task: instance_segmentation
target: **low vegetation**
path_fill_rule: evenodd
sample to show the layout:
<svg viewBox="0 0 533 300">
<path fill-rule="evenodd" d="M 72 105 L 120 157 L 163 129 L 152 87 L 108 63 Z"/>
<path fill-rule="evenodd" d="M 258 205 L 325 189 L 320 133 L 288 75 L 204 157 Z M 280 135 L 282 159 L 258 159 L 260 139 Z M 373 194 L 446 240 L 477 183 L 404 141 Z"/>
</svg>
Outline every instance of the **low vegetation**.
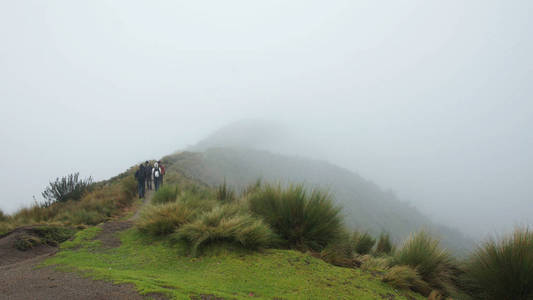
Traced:
<svg viewBox="0 0 533 300">
<path fill-rule="evenodd" d="M 185 244 L 179 243 L 170 247 L 166 240 L 152 239 L 134 229 L 120 233 L 121 247 L 100 251 L 98 240 L 93 240 L 101 227 L 90 227 L 78 233 L 73 241 L 62 243 L 60 252 L 46 261 L 45 265 L 53 265 L 70 270 L 74 268 L 93 278 L 109 280 L 118 283 L 132 283 L 140 293 L 149 296 L 160 294 L 172 299 L 189 299 L 193 298 L 206 299 L 252 299 L 380 299 L 386 297 L 398 300 L 425 299 L 419 295 L 409 291 L 399 291 L 370 274 L 359 269 L 335 267 L 300 251 L 269 249 L 259 252 L 252 252 L 226 246 L 205 248 L 203 257 L 193 258 L 185 254 L 189 251 Z"/>
<path fill-rule="evenodd" d="M 375 253 L 378 255 L 389 255 L 393 251 L 393 247 L 392 243 L 390 239 L 390 235 L 387 233 L 381 233 L 378 241 L 376 246 Z"/>
<path fill-rule="evenodd" d="M 233 202 L 236 198 L 236 195 L 234 189 L 228 186 L 225 180 L 223 184 L 218 186 L 216 190 L 216 196 L 217 200 L 225 204 Z"/>
<path fill-rule="evenodd" d="M 30 249 L 39 245 L 45 245 L 56 246 L 60 243 L 65 241 L 71 237 L 75 233 L 74 229 L 61 226 L 37 226 L 39 227 L 34 227 L 28 230 L 27 234 L 24 235 L 15 241 L 15 248 L 24 251 Z"/>
<path fill-rule="evenodd" d="M 415 269 L 424 281 L 428 283 L 433 289 L 439 290 L 445 293 L 449 293 L 453 291 L 453 283 L 456 267 L 452 256 L 444 249 L 440 248 L 439 241 L 433 238 L 426 231 L 422 231 L 415 234 L 412 234 L 396 252 L 394 256 L 394 265 L 404 265 L 409 266 Z"/>
<path fill-rule="evenodd" d="M 357 267 L 361 265 L 361 262 L 356 257 L 354 246 L 350 238 L 349 234 L 345 232 L 341 234 L 337 240 L 327 245 L 320 253 L 320 258 L 329 263 L 336 266 L 347 267 Z"/>
<path fill-rule="evenodd" d="M 286 188 L 267 184 L 262 186 L 249 196 L 249 201 L 250 209 L 253 214 L 264 219 L 280 237 L 284 241 L 288 247 L 295 249 L 321 251 L 330 243 L 337 240 L 343 231 L 342 219 L 339 213 L 341 208 L 334 206 L 330 195 L 320 190 L 306 191 L 303 185 L 292 185 Z"/>
<path fill-rule="evenodd" d="M 167 235 L 172 233 L 180 226 L 193 220 L 194 216 L 197 212 L 186 204 L 185 202 L 175 202 L 152 206 L 146 209 L 142 214 L 137 224 L 137 228 L 143 233 L 155 236 Z"/>
<path fill-rule="evenodd" d="M 428 284 L 422 278 L 415 268 L 409 266 L 403 265 L 395 266 L 387 270 L 383 277 L 383 281 L 390 284 L 396 288 L 404 290 L 410 289 L 424 295 L 428 295 L 431 291 L 431 289 Z"/>
<path fill-rule="evenodd" d="M 276 237 L 268 225 L 266 225 L 263 221 L 252 216 L 235 205 L 222 205 L 214 207 L 211 211 L 203 213 L 194 221 L 179 228 L 173 236 L 173 239 L 179 241 L 185 241 L 189 247 L 192 255 L 196 256 L 203 247 L 212 243 L 227 243 L 237 245 L 245 249 L 254 250 L 271 246 Z"/>
<path fill-rule="evenodd" d="M 17 227 L 27 225 L 41 225 L 52 224 L 69 226 L 82 225 L 95 225 L 121 213 L 134 202 L 136 193 L 136 183 L 132 176 L 127 176 L 121 179 L 109 182 L 105 182 L 93 184 L 91 191 L 87 191 L 79 200 L 65 201 L 57 201 L 47 205 L 42 205 L 37 202 L 30 206 L 19 210 L 9 217 L 0 220 L 0 234 L 5 233 Z"/>
<path fill-rule="evenodd" d="M 79 173 L 73 173 L 60 178 L 56 178 L 55 182 L 50 182 L 49 186 L 42 192 L 42 195 L 45 200 L 42 204 L 43 206 L 47 207 L 57 202 L 65 202 L 71 200 L 80 200 L 85 192 L 92 186 L 93 182 L 91 177 L 84 179 L 79 179 Z"/>
<path fill-rule="evenodd" d="M 179 193 L 177 185 L 164 185 L 153 195 L 152 199 L 152 203 L 157 204 L 162 204 L 166 203 L 175 202 L 177 199 Z"/>
<path fill-rule="evenodd" d="M 354 246 L 354 250 L 359 254 L 364 255 L 370 253 L 375 244 L 376 240 L 368 233 L 367 232 L 361 233 L 357 231 L 356 230 L 353 234 L 352 239 Z"/>
<path fill-rule="evenodd" d="M 468 291 L 475 299 L 507 299 L 526 300 L 533 299 L 533 232 L 526 228 L 516 229 L 513 234 L 498 241 L 494 240 L 490 240 L 478 248 L 471 256 L 467 262 L 465 268 L 464 280 Z"/>
</svg>

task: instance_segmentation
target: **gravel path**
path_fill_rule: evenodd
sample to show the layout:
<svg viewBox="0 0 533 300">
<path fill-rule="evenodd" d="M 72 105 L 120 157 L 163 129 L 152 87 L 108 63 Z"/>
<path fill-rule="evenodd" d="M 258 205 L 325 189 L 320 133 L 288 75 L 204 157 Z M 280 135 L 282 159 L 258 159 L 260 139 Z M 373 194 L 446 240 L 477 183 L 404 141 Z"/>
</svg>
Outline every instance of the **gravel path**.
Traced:
<svg viewBox="0 0 533 300">
<path fill-rule="evenodd" d="M 127 284 L 116 285 L 110 282 L 85 278 L 76 273 L 57 271 L 52 267 L 36 268 L 40 263 L 57 252 L 57 248 L 45 246 L 22 252 L 13 247 L 13 241 L 18 233 L 14 233 L 0 239 L 0 299 L 26 300 L 37 299 L 41 300 L 53 299 L 64 300 L 83 299 L 166 299 L 157 294 L 142 296 L 137 293 L 133 285 Z M 102 225 L 103 230 L 97 238 L 101 240 L 104 248 L 112 248 L 120 246 L 120 241 L 116 235 L 119 232 L 131 227 L 136 219 L 138 219 L 140 210 L 146 205 L 150 203 L 152 193 L 150 192 L 137 211 L 128 221 L 108 222 Z"/>
</svg>

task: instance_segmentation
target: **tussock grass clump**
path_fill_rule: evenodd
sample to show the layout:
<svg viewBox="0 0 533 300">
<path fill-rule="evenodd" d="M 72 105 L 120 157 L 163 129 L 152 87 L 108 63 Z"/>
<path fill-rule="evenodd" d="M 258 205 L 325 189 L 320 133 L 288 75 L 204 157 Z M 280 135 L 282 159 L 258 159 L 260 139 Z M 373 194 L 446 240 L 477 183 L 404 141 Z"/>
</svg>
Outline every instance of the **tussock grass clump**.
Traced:
<svg viewBox="0 0 533 300">
<path fill-rule="evenodd" d="M 315 189 L 311 192 L 307 192 L 302 185 L 292 185 L 286 188 L 279 186 L 266 185 L 262 186 L 255 192 L 248 197 L 249 201 L 250 209 L 254 214 L 263 218 L 289 247 L 304 250 L 310 249 L 316 251 L 320 251 L 325 248 L 328 244 L 338 239 L 343 230 L 340 214 L 340 208 L 334 206 L 330 194 Z"/>
<path fill-rule="evenodd" d="M 352 239 L 354 246 L 355 251 L 359 254 L 364 255 L 370 253 L 376 241 L 370 234 L 366 232 L 362 233 L 355 231 L 352 237 Z"/>
<path fill-rule="evenodd" d="M 422 231 L 412 235 L 407 239 L 399 250 L 395 253 L 394 260 L 394 265 L 406 265 L 416 269 L 424 281 L 426 281 L 431 287 L 446 293 L 452 291 L 452 285 L 456 268 L 453 260 L 451 256 L 445 249 L 441 249 L 438 240 L 434 239 L 424 231 Z"/>
<path fill-rule="evenodd" d="M 152 203 L 155 204 L 163 204 L 167 203 L 174 202 L 177 200 L 178 196 L 178 186 L 176 185 L 164 185 L 153 195 L 152 199 Z"/>
<path fill-rule="evenodd" d="M 377 244 L 376 247 L 375 253 L 379 255 L 383 255 L 383 254 L 387 255 L 391 253 L 393 249 L 393 247 L 392 243 L 390 239 L 390 235 L 387 233 L 381 233 Z"/>
<path fill-rule="evenodd" d="M 174 203 L 169 203 L 153 206 L 143 212 L 137 225 L 138 230 L 143 233 L 155 236 L 167 235 L 174 232 L 175 229 L 186 223 L 191 221 L 194 217 L 196 212 L 185 203 L 181 202 L 172 202 Z"/>
<path fill-rule="evenodd" d="M 526 228 L 516 229 L 514 233 L 498 241 L 490 240 L 476 250 L 466 263 L 464 276 L 469 293 L 476 299 L 508 299 L 525 300 L 533 299 L 533 232 Z"/>
<path fill-rule="evenodd" d="M 339 238 L 339 239 L 329 244 L 320 252 L 320 258 L 326 262 L 336 266 L 347 267 L 357 267 L 361 265 L 360 261 L 355 258 L 354 251 L 354 246 L 352 242 L 348 233 L 343 233 Z"/>
<path fill-rule="evenodd" d="M 430 293 L 431 289 L 428 284 L 424 281 L 415 269 L 409 266 L 395 266 L 387 270 L 383 277 L 382 281 L 392 285 L 396 288 L 404 290 L 409 289 L 420 293 L 426 295 Z"/>
<path fill-rule="evenodd" d="M 362 255 L 357 258 L 362 262 L 361 267 L 361 269 L 367 271 L 384 271 L 388 269 L 392 264 L 392 258 L 390 257 L 375 257 L 371 255 L 367 254 L 368 255 Z"/>
<path fill-rule="evenodd" d="M 261 220 L 254 217 L 244 211 L 239 207 L 235 205 L 222 205 L 202 214 L 194 221 L 179 228 L 172 238 L 175 241 L 185 241 L 190 247 L 191 254 L 195 256 L 207 245 L 219 242 L 237 245 L 247 249 L 253 250 L 270 246 L 274 240 L 275 236 L 270 227 Z"/>
<path fill-rule="evenodd" d="M 236 198 L 236 195 L 234 189 L 228 186 L 225 180 L 224 179 L 224 183 L 218 186 L 216 190 L 216 199 L 221 202 L 226 204 L 234 202 Z"/>
</svg>

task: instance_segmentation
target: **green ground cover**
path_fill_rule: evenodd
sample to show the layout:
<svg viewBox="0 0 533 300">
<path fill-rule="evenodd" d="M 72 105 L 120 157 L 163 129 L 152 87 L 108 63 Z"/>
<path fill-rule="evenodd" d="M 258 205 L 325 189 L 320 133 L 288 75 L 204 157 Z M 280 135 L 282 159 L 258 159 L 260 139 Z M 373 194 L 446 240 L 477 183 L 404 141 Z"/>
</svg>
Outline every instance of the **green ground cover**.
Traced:
<svg viewBox="0 0 533 300">
<path fill-rule="evenodd" d="M 93 278 L 109 280 L 118 283 L 133 283 L 141 294 L 162 293 L 174 299 L 186 299 L 201 295 L 212 295 L 232 299 L 254 298 L 259 299 L 383 299 L 424 299 L 417 294 L 395 290 L 370 273 L 357 269 L 343 268 L 330 265 L 305 253 L 287 250 L 266 250 L 262 252 L 251 252 L 225 245 L 216 245 L 206 251 L 204 255 L 198 258 L 187 256 L 185 247 L 179 244 L 172 246 L 167 241 L 148 239 L 133 228 L 120 233 L 121 246 L 113 249 L 100 249 L 100 242 L 93 239 L 102 228 L 92 227 L 77 233 L 74 240 L 65 242 L 61 246 L 61 251 L 55 256 L 45 261 L 44 265 L 56 265 L 61 269 L 76 270 Z"/>
</svg>

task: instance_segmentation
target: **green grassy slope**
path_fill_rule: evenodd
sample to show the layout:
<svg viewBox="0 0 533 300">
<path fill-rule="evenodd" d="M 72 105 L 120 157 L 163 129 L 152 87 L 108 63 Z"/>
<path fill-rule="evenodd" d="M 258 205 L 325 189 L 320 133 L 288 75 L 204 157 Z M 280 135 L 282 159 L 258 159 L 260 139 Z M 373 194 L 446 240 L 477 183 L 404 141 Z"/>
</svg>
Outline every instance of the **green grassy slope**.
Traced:
<svg viewBox="0 0 533 300">
<path fill-rule="evenodd" d="M 457 254 L 464 254 L 472 246 L 472 242 L 457 231 L 434 223 L 409 204 L 399 200 L 392 194 L 381 190 L 378 186 L 356 174 L 340 167 L 321 161 L 274 154 L 268 152 L 249 149 L 227 148 L 214 148 L 199 152 L 184 152 L 168 156 L 163 160 L 169 171 L 182 174 L 211 186 L 219 185 L 225 180 L 231 185 L 240 189 L 259 178 L 268 181 L 279 182 L 303 182 L 310 186 L 318 186 L 329 189 L 333 194 L 336 200 L 343 208 L 346 223 L 349 227 L 367 230 L 377 236 L 381 231 L 389 232 L 394 240 L 398 242 L 404 239 L 411 233 L 423 229 L 427 229 L 442 240 L 444 246 L 451 249 Z"/>
<path fill-rule="evenodd" d="M 76 238 L 61 245 L 62 251 L 45 262 L 46 265 L 58 265 L 62 268 L 79 270 L 93 278 L 111 280 L 117 283 L 133 283 L 142 294 L 161 293 L 176 299 L 190 299 L 191 296 L 210 295 L 232 299 L 252 298 L 257 299 L 424 299 L 417 294 L 397 291 L 384 283 L 376 276 L 357 269 L 335 267 L 304 253 L 286 250 L 266 250 L 262 252 L 248 252 L 221 246 L 210 249 L 203 257 L 195 258 L 184 255 L 184 248 L 179 245 L 171 246 L 164 241 L 148 240 L 138 233 L 136 229 L 130 229 L 120 234 L 122 245 L 118 248 L 104 250 L 100 248 L 100 242 L 93 239 L 102 228 L 93 227 L 77 233 Z"/>
</svg>

